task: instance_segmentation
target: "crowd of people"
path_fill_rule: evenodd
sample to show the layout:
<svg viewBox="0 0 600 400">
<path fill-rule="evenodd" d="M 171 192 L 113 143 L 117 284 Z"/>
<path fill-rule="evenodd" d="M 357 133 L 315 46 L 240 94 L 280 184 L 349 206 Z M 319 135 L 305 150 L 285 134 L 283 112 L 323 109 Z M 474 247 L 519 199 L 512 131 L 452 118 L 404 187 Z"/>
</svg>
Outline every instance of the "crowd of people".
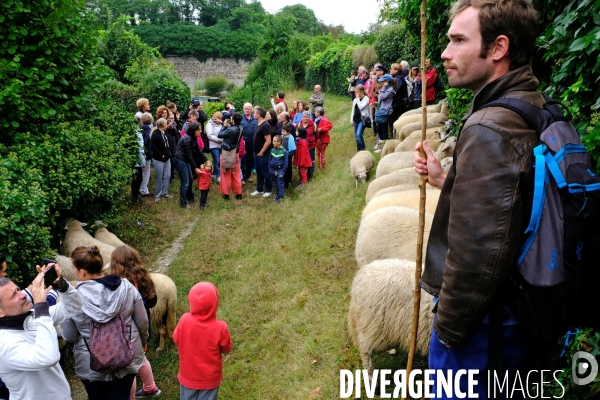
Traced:
<svg viewBox="0 0 600 400">
<path fill-rule="evenodd" d="M 394 63 L 388 68 L 379 63 L 375 64 L 370 71 L 362 64 L 358 69 L 358 74 L 353 70 L 348 78 L 348 92 L 352 101 L 352 107 L 350 121 L 354 129 L 357 151 L 365 150 L 364 129 L 372 127 L 377 140 L 373 151 L 378 152 L 382 151 L 382 144 L 393 131 L 393 124 L 404 112 L 421 107 L 423 88 L 422 77 L 417 64 L 410 65 L 404 60 L 399 63 Z M 436 70 L 432 65 L 429 58 L 425 61 L 426 81 L 425 95 L 427 104 L 432 104 L 436 101 L 437 88 L 441 84 Z"/>
<path fill-rule="evenodd" d="M 242 113 L 237 113 L 233 102 L 225 102 L 223 111 L 217 111 L 209 118 L 203 110 L 203 103 L 197 98 L 193 99 L 187 110 L 180 114 L 175 104 L 170 102 L 157 108 L 155 118 L 149 113 L 150 107 L 148 99 L 140 98 L 136 104 L 139 111 L 135 115 L 141 127 L 138 137 L 139 151 L 135 177 L 131 183 L 132 200 L 139 205 L 145 202 L 142 197 L 151 196 L 148 186 L 150 175 L 150 165 L 154 164 L 156 180 L 155 202 L 172 197 L 169 193 L 170 182 L 174 179 L 173 168 L 181 180 L 179 198 L 180 206 L 191 210 L 194 202 L 193 179 L 197 180 L 201 196 L 199 208 L 205 210 L 211 183 L 218 182 L 222 197 L 228 201 L 232 193 L 237 200 L 242 200 L 242 186 L 253 182 L 252 173 L 256 172 L 256 188 L 250 196 L 271 197 L 274 185 L 276 189 L 275 203 L 281 202 L 292 181 L 294 165 L 298 168 L 299 184 L 294 188 L 301 189 L 313 178 L 315 166 L 324 169 L 326 165 L 325 153 L 330 140 L 330 132 L 333 127 L 325 115 L 324 96 L 320 85 L 316 85 L 308 101 L 294 100 L 290 109 L 285 100 L 285 93 L 281 91 L 271 98 L 272 109 L 266 110 L 262 107 L 247 103 L 243 104 Z M 209 180 L 207 170 L 211 173 Z"/>
<path fill-rule="evenodd" d="M 533 148 L 539 144 L 539 134 L 520 116 L 504 107 L 483 107 L 500 98 L 518 98 L 542 109 L 546 103 L 530 65 L 538 29 L 537 14 L 531 3 L 524 0 L 492 1 L 474 4 L 471 0 L 457 0 L 450 13 L 449 43 L 442 55 L 451 87 L 470 89 L 475 95 L 456 148 L 453 167 L 446 173 L 425 140 L 422 145 L 427 157 L 421 157 L 419 143 L 412 162 L 417 173 L 428 175 L 428 183 L 442 190 L 428 238 L 425 268 L 419 285 L 434 297 L 435 311 L 429 345 L 428 368 L 438 373 L 455 372 L 456 394 L 469 392 L 484 399 L 489 393 L 488 370 L 493 370 L 507 381 L 517 383 L 519 369 L 525 372 L 534 341 L 509 301 L 511 275 L 531 212 L 533 193 Z M 74 250 L 71 261 L 81 282 L 76 289 L 61 277 L 60 265 L 52 263 L 42 267 L 30 287 L 31 299 L 7 277 L 5 259 L 0 255 L 0 377 L 10 392 L 10 399 L 70 399 L 69 385 L 58 363 L 59 354 L 54 325 L 63 324 L 65 337 L 75 342 L 76 371 L 91 398 L 131 399 L 134 375 L 145 365 L 144 352 L 148 337 L 147 309 L 153 293 L 151 286 L 143 284 L 143 273 L 127 273 L 137 262 L 134 256 L 111 259 L 111 275 L 101 277 L 102 260 L 96 247 Z M 314 172 L 316 150 L 320 167 L 325 168 L 326 129 L 332 129 L 325 116 L 322 91 L 319 85 L 307 103 L 295 101 L 289 111 L 282 92 L 270 111 L 245 103 L 243 115 L 236 113 L 234 104 L 212 119 L 221 141 L 220 172 L 223 196 L 249 182 L 253 167 L 257 171 L 256 195 L 270 196 L 273 183 L 277 188 L 277 199 L 290 181 L 286 176 L 290 163 L 299 167 L 302 184 L 306 184 Z M 194 286 L 188 296 L 191 312 L 182 316 L 172 338 L 179 347 L 180 367 L 179 378 L 181 399 L 216 399 L 222 376 L 221 354 L 230 351 L 233 345 L 226 323 L 216 320 L 219 293 L 212 283 L 202 282 Z M 173 158 L 177 169 L 189 169 L 179 175 L 181 180 L 215 171 L 198 153 L 211 144 L 203 136 L 207 116 L 199 112 L 194 122 L 192 110 L 201 111 L 201 103 L 193 102 L 180 119 L 189 120 L 185 141 L 180 139 L 175 105 L 157 108 L 154 129 L 142 128 L 137 176 L 132 187 L 134 197 L 146 194 L 143 184 L 151 159 L 157 172 L 156 202 L 167 197 Z M 427 61 L 427 87 L 419 89 L 419 73 L 405 63 L 393 64 L 390 69 L 376 64 L 368 78 L 366 69 L 361 66 L 355 79 L 349 81 L 353 100 L 351 121 L 355 127 L 357 148 L 364 147 L 362 132 L 367 122 L 375 122 L 379 140 L 387 139 L 389 119 L 418 104 L 418 96 L 434 101 L 436 72 Z M 92 364 L 92 326 L 115 316 L 128 328 L 128 337 L 134 348 L 129 363 L 108 374 L 97 371 Z M 59 277 L 51 283 L 62 301 L 51 306 L 43 276 L 54 267 Z M 140 98 L 138 117 L 143 126 L 151 124 L 148 101 Z M 456 398 L 440 385 L 431 388 L 435 398 Z M 465 370 L 482 371 L 474 384 L 468 385 Z M 181 206 L 187 206 L 191 196 L 187 185 L 180 192 Z M 245 140 L 246 159 L 242 162 L 240 143 Z M 223 168 L 234 170 L 226 179 Z"/>
<path fill-rule="evenodd" d="M 0 400 L 71 400 L 71 389 L 60 365 L 59 336 L 73 344 L 75 373 L 80 379 L 90 400 L 130 400 L 157 396 L 162 392 L 155 384 L 152 368 L 145 354 L 150 336 L 150 309 L 158 303 L 154 284 L 137 251 L 123 244 L 112 252 L 108 276 L 103 273 L 104 261 L 97 246 L 77 247 L 71 254 L 72 269 L 80 282 L 74 287 L 62 277 L 62 267 L 52 259 L 42 267 L 37 266 L 38 275 L 26 290 L 20 290 L 6 275 L 7 265 L 4 253 L 0 254 Z M 179 376 L 181 399 L 216 399 L 222 378 L 222 354 L 229 352 L 233 346 L 227 324 L 217 319 L 218 295 L 216 287 L 208 282 L 200 282 L 193 287 L 188 296 L 190 311 L 182 316 L 173 334 L 173 339 L 179 350 L 180 369 Z M 142 379 L 142 387 L 136 391 L 136 374 Z M 55 281 L 45 282 L 51 271 L 56 273 Z"/>
</svg>

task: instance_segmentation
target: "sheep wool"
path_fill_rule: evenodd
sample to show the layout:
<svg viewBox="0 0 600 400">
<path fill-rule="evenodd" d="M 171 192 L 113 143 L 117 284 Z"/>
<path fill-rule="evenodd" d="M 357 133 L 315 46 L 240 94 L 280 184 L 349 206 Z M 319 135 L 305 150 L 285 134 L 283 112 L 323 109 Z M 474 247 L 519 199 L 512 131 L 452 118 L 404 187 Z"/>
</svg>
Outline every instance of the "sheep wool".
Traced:
<svg viewBox="0 0 600 400">
<path fill-rule="evenodd" d="M 65 228 L 67 231 L 62 246 L 63 255 L 70 257 L 74 249 L 80 246 L 87 246 L 85 247 L 97 246 L 100 252 L 102 258 L 105 263 L 110 261 L 112 253 L 116 247 L 104 243 L 88 234 L 83 228 L 84 224 L 70 217 L 66 222 Z"/>
<path fill-rule="evenodd" d="M 439 160 L 449 157 L 452 157 L 456 146 L 456 142 L 457 140 L 456 136 L 452 136 L 447 138 L 446 137 L 445 141 L 440 144 L 436 152 L 436 155 Z"/>
<path fill-rule="evenodd" d="M 94 238 L 99 240 L 104 243 L 116 247 L 120 247 L 126 244 L 120 240 L 116 235 L 108 231 L 105 226 L 101 226 L 101 227 L 97 229 L 94 233 Z"/>
<path fill-rule="evenodd" d="M 422 118 L 422 113 L 415 113 L 411 115 L 406 115 L 406 113 L 400 116 L 393 124 L 393 137 L 402 141 L 403 137 L 398 137 L 398 134 L 405 125 L 420 121 Z"/>
<path fill-rule="evenodd" d="M 426 106 L 427 111 L 428 115 L 430 113 L 438 113 L 441 111 L 441 107 L 442 103 L 440 101 L 439 103 L 431 105 Z M 407 116 L 415 114 L 422 114 L 422 107 L 419 107 L 419 108 L 405 112 L 402 116 Z"/>
<path fill-rule="evenodd" d="M 392 258 L 398 258 L 410 260 L 415 260 L 419 220 L 419 211 L 408 207 L 390 206 L 373 211 L 361 221 L 357 234 L 355 249 L 355 256 L 358 266 L 361 267 L 376 260 Z M 427 243 L 433 217 L 430 213 L 425 213 L 425 222 L 424 243 Z"/>
<path fill-rule="evenodd" d="M 374 261 L 358 270 L 352 284 L 350 304 L 348 314 L 348 328 L 354 343 L 359 350 L 364 368 L 368 370 L 370 377 L 374 368 L 372 358 L 374 353 L 388 350 L 398 346 L 408 353 L 412 328 L 413 302 L 413 293 L 415 285 L 415 262 L 399 259 L 386 259 Z M 432 310 L 434 306 L 431 295 L 421 290 L 421 295 L 416 350 L 420 355 L 428 355 L 428 347 L 433 318 Z"/>
<path fill-rule="evenodd" d="M 155 351 L 162 351 L 165 347 L 165 342 L 167 333 L 171 339 L 176 326 L 177 290 L 177 288 L 172 279 L 166 275 L 158 273 L 150 273 L 150 277 L 154 283 L 157 296 L 157 303 L 154 307 L 150 309 L 150 320 L 151 326 L 157 329 L 160 335 L 159 342 L 159 346 Z"/>
<path fill-rule="evenodd" d="M 421 142 L 421 131 L 414 131 L 403 141 L 396 146 L 395 151 L 396 152 L 415 151 L 416 144 Z M 431 148 L 436 151 L 439 146 L 440 140 L 439 134 L 437 128 L 429 128 L 426 132 L 426 139 Z"/>
<path fill-rule="evenodd" d="M 397 145 L 400 144 L 400 141 L 395 139 L 390 139 L 386 141 L 381 152 L 381 158 L 382 158 L 386 155 L 394 152 Z"/>
<path fill-rule="evenodd" d="M 443 169 L 446 173 L 448 173 L 453 164 L 453 157 L 447 157 L 440 160 L 440 163 Z"/>
<path fill-rule="evenodd" d="M 376 196 L 366 205 L 362 213 L 361 220 L 371 213 L 379 209 L 391 206 L 398 206 L 411 208 L 419 211 L 420 199 L 420 189 L 411 189 L 398 192 L 394 192 Z M 441 191 L 438 189 L 428 185 L 426 192 L 426 205 L 425 209 L 427 213 L 433 215 L 435 212 Z"/>
<path fill-rule="evenodd" d="M 364 150 L 358 152 L 354 155 L 350 161 L 350 167 L 351 175 L 355 178 L 356 184 L 356 189 L 358 186 L 358 181 L 360 180 L 365 184 L 370 170 L 374 167 L 375 163 L 375 157 L 368 151 Z"/>
<path fill-rule="evenodd" d="M 405 152 L 396 152 L 389 154 L 384 158 L 381 159 L 378 164 L 376 170 L 376 178 L 379 178 L 385 175 L 387 175 L 395 171 L 406 169 L 413 167 L 413 163 L 414 151 L 407 151 Z"/>
<path fill-rule="evenodd" d="M 374 194 L 383 189 L 393 186 L 401 185 L 408 189 L 409 188 L 417 189 L 420 182 L 420 176 L 415 172 L 412 166 L 409 168 L 403 169 L 375 179 L 369 184 L 365 198 L 366 202 L 368 203 Z"/>
<path fill-rule="evenodd" d="M 54 258 L 60 266 L 62 270 L 62 277 L 66 279 L 66 280 L 70 282 L 79 280 L 75 273 L 74 267 L 72 266 L 72 262 L 70 257 L 65 256 L 57 254 Z"/>
</svg>

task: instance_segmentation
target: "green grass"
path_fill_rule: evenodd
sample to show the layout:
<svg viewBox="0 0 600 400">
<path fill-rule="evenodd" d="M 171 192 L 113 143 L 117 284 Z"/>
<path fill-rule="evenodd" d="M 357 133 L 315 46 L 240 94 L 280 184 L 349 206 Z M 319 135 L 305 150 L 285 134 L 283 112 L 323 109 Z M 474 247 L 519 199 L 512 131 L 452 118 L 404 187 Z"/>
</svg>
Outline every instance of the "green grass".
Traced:
<svg viewBox="0 0 600 400">
<path fill-rule="evenodd" d="M 339 398 L 339 369 L 361 369 L 360 358 L 349 337 L 346 325 L 350 286 L 356 269 L 354 246 L 367 186 L 360 184 L 357 191 L 349 170 L 349 159 L 357 152 L 349 116 L 351 104 L 348 98 L 326 95 L 325 110 L 334 127 L 327 153 L 328 166 L 323 172 L 316 169 L 314 179 L 301 191 L 288 190 L 283 204 L 275 204 L 272 197 L 268 199 L 249 197 L 256 184 L 250 183 L 244 187 L 244 200 L 225 202 L 214 185 L 209 194 L 209 207 L 201 213 L 200 221 L 168 271 L 178 287 L 178 317 L 188 310 L 187 292 L 198 281 L 211 281 L 218 287 L 220 294 L 219 318 L 227 322 L 235 345 L 232 351 L 224 357 L 224 377 L 220 391 L 221 399 L 306 399 L 318 387 L 320 399 Z M 149 269 L 164 250 L 194 216 L 171 201 L 128 210 L 121 225 L 113 228 L 128 242 L 139 249 Z M 153 367 L 155 379 L 165 399 L 177 399 L 179 391 L 177 376 L 179 363 L 176 346 L 170 341 L 163 353 L 155 353 L 156 337 L 149 347 L 148 357 Z M 405 368 L 406 355 L 400 353 L 394 356 L 385 353 L 375 358 L 376 368 Z M 310 92 L 298 91 L 286 95 L 289 105 L 295 99 L 308 99 Z M 368 147 L 373 146 L 372 130 L 366 130 L 365 137 Z M 294 171 L 293 187 L 298 183 L 298 172 Z M 177 179 L 171 189 L 173 195 L 177 195 Z M 144 226 L 136 225 L 139 218 Z"/>
</svg>

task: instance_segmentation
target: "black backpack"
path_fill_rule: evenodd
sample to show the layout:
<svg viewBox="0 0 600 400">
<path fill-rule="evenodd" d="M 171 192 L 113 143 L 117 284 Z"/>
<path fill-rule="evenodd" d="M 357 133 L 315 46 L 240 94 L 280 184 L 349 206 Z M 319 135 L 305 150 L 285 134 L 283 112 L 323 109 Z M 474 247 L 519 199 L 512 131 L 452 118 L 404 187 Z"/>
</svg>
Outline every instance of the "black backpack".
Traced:
<svg viewBox="0 0 600 400">
<path fill-rule="evenodd" d="M 437 76 L 435 81 L 434 82 L 434 86 L 436 94 L 438 94 L 444 90 L 443 83 L 440 77 L 438 76 Z"/>
<path fill-rule="evenodd" d="M 545 95 L 546 103 L 543 110 L 519 99 L 503 98 L 487 104 L 483 107 L 502 107 L 512 110 L 526 120 L 540 135 L 540 144 L 534 148 L 534 196 L 530 220 L 515 268 L 509 280 L 509 294 L 506 300 L 523 325 L 533 336 L 539 348 L 555 345 L 560 337 L 566 333 L 569 327 L 600 327 L 600 314 L 594 310 L 597 303 L 600 278 L 600 180 L 591 166 L 587 151 L 570 121 L 570 113 L 565 118 L 559 104 Z"/>
</svg>

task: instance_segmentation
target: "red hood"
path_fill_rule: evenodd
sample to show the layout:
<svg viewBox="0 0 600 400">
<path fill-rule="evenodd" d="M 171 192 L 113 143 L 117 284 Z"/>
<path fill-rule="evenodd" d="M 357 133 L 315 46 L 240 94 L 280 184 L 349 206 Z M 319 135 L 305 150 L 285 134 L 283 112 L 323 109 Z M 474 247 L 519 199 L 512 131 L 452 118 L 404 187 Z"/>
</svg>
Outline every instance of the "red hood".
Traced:
<svg viewBox="0 0 600 400">
<path fill-rule="evenodd" d="M 218 291 L 214 284 L 207 282 L 200 282 L 193 286 L 188 295 L 188 299 L 190 306 L 190 311 L 194 316 L 198 317 L 202 320 L 207 320 L 216 319 L 216 315 L 218 307 Z"/>
</svg>

